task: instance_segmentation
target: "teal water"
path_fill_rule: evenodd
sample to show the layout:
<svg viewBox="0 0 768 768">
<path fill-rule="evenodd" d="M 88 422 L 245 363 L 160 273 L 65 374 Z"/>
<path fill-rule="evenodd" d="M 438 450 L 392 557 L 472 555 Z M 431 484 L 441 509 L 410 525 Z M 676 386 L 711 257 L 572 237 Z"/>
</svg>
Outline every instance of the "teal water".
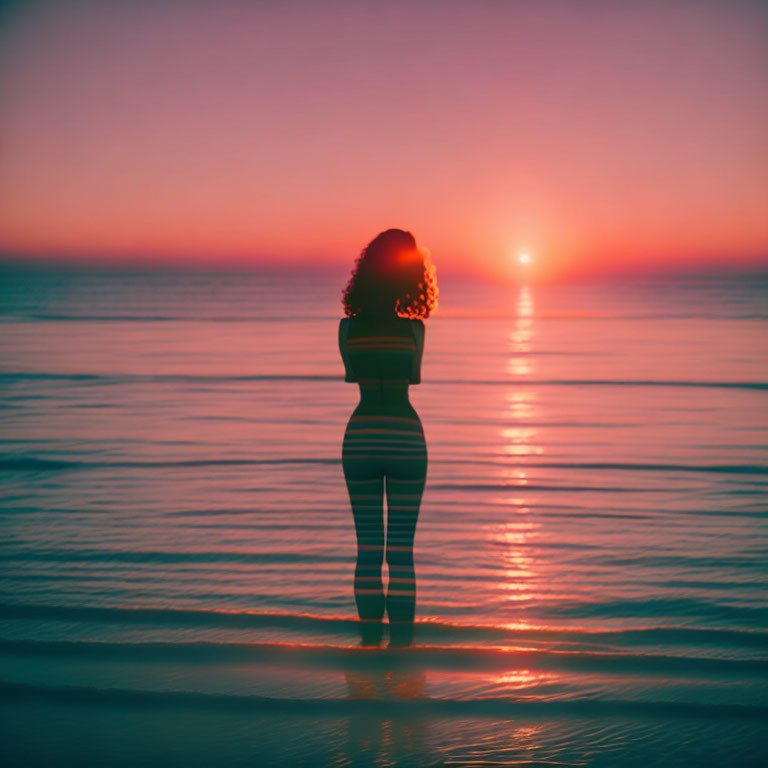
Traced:
<svg viewBox="0 0 768 768">
<path fill-rule="evenodd" d="M 341 437 L 356 400 L 356 386 L 344 383 L 336 336 L 344 274 L 153 272 L 5 268 L 0 287 L 0 677 L 4 762 L 10 765 L 101 764 L 226 765 L 761 765 L 766 756 L 768 601 L 766 597 L 766 485 L 768 481 L 768 282 L 764 276 L 509 286 L 443 280 L 440 309 L 428 322 L 422 384 L 411 389 L 430 448 L 428 481 L 416 536 L 418 622 L 414 648 L 399 650 L 359 649 L 352 591 L 355 539 L 340 463 Z"/>
</svg>

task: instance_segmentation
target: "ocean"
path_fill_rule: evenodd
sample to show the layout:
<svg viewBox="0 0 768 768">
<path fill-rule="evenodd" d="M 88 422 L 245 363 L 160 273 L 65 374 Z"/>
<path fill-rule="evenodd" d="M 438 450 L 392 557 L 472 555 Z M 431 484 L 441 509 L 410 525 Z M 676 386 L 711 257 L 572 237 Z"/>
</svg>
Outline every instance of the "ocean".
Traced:
<svg viewBox="0 0 768 768">
<path fill-rule="evenodd" d="M 0 724 L 4 765 L 363 766 L 758 766 L 768 760 L 768 542 L 768 276 L 676 276 L 522 285 L 445 278 L 437 312 L 427 321 L 422 383 L 410 390 L 428 441 L 429 469 L 415 541 L 418 599 L 414 646 L 402 649 L 360 648 L 352 588 L 356 538 L 341 466 L 341 441 L 358 389 L 345 383 L 336 340 L 346 270 L 249 272 L 6 265 L 0 271 Z"/>
</svg>

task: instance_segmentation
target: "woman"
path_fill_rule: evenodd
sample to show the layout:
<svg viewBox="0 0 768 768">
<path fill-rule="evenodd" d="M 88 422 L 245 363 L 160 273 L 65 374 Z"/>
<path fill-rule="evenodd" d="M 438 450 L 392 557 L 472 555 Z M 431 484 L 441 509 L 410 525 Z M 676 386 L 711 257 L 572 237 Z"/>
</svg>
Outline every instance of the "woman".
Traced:
<svg viewBox="0 0 768 768">
<path fill-rule="evenodd" d="M 424 340 L 424 321 L 437 304 L 437 288 L 434 270 L 427 255 L 419 250 L 411 233 L 392 228 L 378 235 L 360 254 L 343 296 L 345 316 L 339 325 L 339 347 L 345 367 L 345 382 L 358 382 L 361 398 L 346 427 L 342 451 L 342 463 L 354 517 L 358 547 L 354 587 L 363 645 L 378 645 L 382 638 L 385 609 L 390 623 L 390 645 L 408 645 L 412 638 L 415 609 L 415 578 L 413 558 L 413 538 L 426 477 L 427 453 L 422 424 L 408 397 L 408 385 L 419 383 Z M 386 558 L 389 570 L 389 587 L 385 598 L 382 580 L 382 567 L 385 550 L 383 507 L 385 490 L 387 499 Z"/>
</svg>

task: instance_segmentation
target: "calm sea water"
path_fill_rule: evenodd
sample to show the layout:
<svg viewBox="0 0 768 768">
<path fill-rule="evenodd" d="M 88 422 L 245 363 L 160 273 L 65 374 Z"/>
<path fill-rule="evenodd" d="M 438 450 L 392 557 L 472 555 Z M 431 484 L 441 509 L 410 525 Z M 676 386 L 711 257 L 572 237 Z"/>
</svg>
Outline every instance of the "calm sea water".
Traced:
<svg viewBox="0 0 768 768">
<path fill-rule="evenodd" d="M 416 538 L 418 594 L 416 646 L 400 651 L 359 649 L 352 592 L 355 540 L 340 460 L 342 434 L 357 399 L 357 387 L 345 383 L 336 344 L 340 291 L 347 274 L 235 274 L 106 272 L 4 268 L 0 290 L 0 521 L 0 694 L 7 764 L 322 765 L 759 765 L 766 755 L 768 603 L 766 596 L 766 491 L 768 483 L 768 280 L 701 278 L 525 286 L 443 281 L 440 310 L 428 321 L 422 384 L 411 389 L 428 440 L 429 472 Z"/>
</svg>

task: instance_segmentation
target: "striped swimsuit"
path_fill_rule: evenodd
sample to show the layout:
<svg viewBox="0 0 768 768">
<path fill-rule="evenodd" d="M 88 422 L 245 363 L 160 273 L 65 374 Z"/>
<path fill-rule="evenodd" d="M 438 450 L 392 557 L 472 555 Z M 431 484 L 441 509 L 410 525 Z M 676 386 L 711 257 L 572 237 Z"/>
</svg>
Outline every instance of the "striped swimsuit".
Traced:
<svg viewBox="0 0 768 768">
<path fill-rule="evenodd" d="M 427 453 L 422 424 L 408 397 L 408 384 L 420 382 L 420 351 L 418 321 L 397 318 L 397 322 L 389 326 L 376 328 L 358 318 L 345 318 L 340 325 L 340 347 L 346 370 L 345 381 L 359 383 L 360 400 L 347 425 L 344 437 L 342 455 L 345 474 L 359 479 L 391 477 L 416 480 L 426 474 Z"/>
<path fill-rule="evenodd" d="M 339 345 L 346 372 L 345 381 L 359 383 L 360 400 L 347 425 L 342 446 L 342 463 L 355 521 L 358 545 L 358 556 L 355 577 L 355 596 L 361 621 L 379 622 L 386 607 L 391 627 L 412 625 L 415 608 L 415 577 L 413 565 L 413 539 L 427 472 L 427 450 L 421 422 L 408 397 L 408 384 L 419 383 L 423 333 L 423 322 L 394 317 L 386 323 L 373 324 L 359 317 L 341 319 L 339 330 Z M 381 577 L 382 562 L 385 551 L 389 570 L 389 588 L 385 599 Z M 385 494 L 387 503 L 386 549 L 383 512 Z"/>
</svg>

